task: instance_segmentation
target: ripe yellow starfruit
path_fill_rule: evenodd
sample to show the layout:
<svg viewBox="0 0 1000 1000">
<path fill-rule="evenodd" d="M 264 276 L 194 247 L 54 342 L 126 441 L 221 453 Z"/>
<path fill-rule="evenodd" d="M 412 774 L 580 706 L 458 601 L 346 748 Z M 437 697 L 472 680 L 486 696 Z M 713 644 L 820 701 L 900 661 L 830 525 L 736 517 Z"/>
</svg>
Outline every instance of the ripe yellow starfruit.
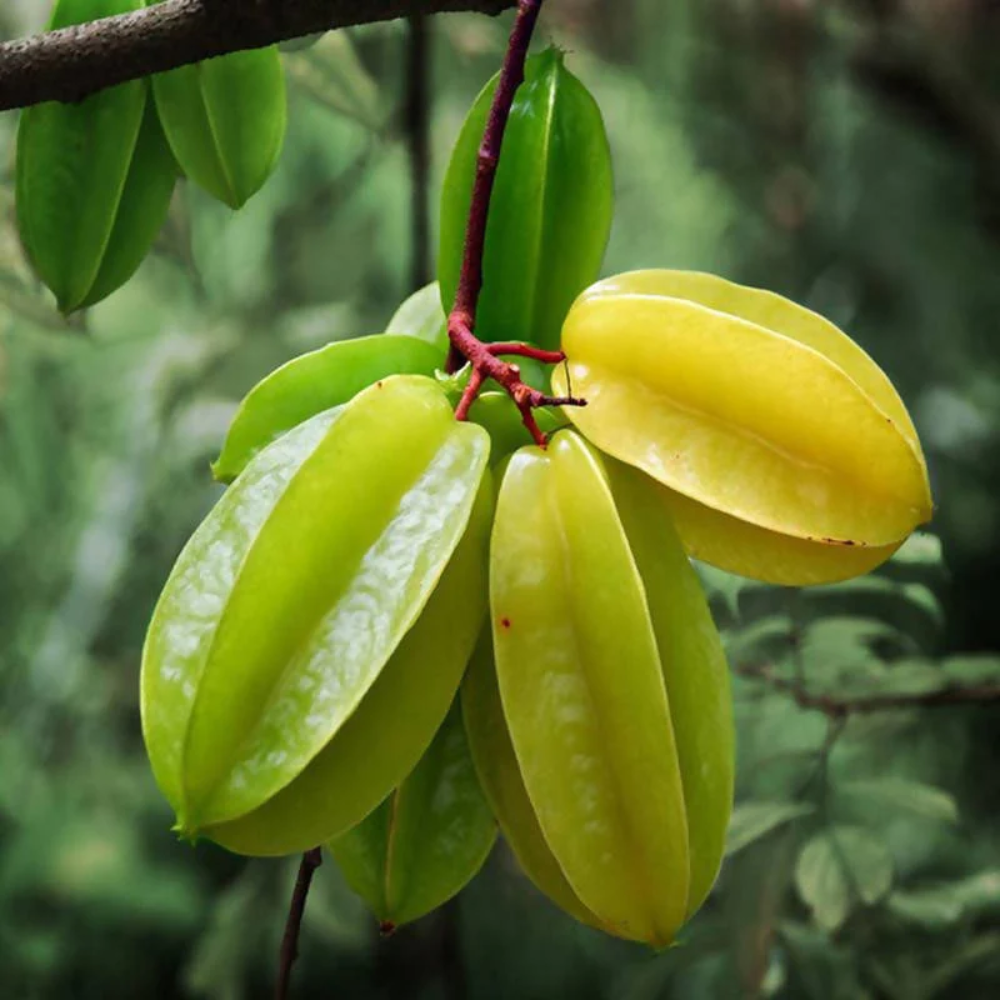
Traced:
<svg viewBox="0 0 1000 1000">
<path fill-rule="evenodd" d="M 531 879 L 573 916 L 623 937 L 665 947 L 708 894 L 720 865 L 733 791 L 733 728 L 726 661 L 700 586 L 676 536 L 658 488 L 643 474 L 618 463 L 606 462 L 574 431 L 557 433 L 547 451 L 531 446 L 514 453 L 503 477 L 491 542 L 490 609 L 494 656 L 481 644 L 462 690 L 470 743 L 483 785 L 507 837 Z"/>
<path fill-rule="evenodd" d="M 575 302 L 563 327 L 563 347 L 570 359 L 567 371 L 552 375 L 556 394 L 571 388 L 589 404 L 565 413 L 599 449 L 644 471 L 664 486 L 663 499 L 690 554 L 724 569 L 768 582 L 799 585 L 832 582 L 865 573 L 889 558 L 915 528 L 931 518 L 932 503 L 924 457 L 910 417 L 890 381 L 866 353 L 831 323 L 782 297 L 704 274 L 643 270 L 595 283 Z"/>
</svg>

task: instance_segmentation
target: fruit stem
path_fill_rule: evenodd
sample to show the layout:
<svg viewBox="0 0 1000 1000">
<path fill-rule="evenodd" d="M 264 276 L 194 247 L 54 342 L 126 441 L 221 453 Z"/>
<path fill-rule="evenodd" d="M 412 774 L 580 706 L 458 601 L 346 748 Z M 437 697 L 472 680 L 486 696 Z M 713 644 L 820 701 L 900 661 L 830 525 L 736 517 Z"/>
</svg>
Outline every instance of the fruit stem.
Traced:
<svg viewBox="0 0 1000 1000">
<path fill-rule="evenodd" d="M 287 1000 L 292 968 L 298 956 L 299 935 L 307 898 L 315 871 L 322 863 L 322 850 L 318 847 L 305 852 L 301 860 L 281 946 L 279 970 L 275 993 L 276 1000 Z"/>
<path fill-rule="evenodd" d="M 479 152 L 465 240 L 462 268 L 454 305 L 448 317 L 448 334 L 451 345 L 447 368 L 449 372 L 459 371 L 467 362 L 473 367 L 469 382 L 456 411 L 456 418 L 464 421 L 485 380 L 492 379 L 505 389 L 521 412 L 523 422 L 536 443 L 544 448 L 547 440 L 533 416 L 533 409 L 548 406 L 585 406 L 586 401 L 571 396 L 551 397 L 522 382 L 519 366 L 499 359 L 500 354 L 528 357 L 545 363 L 556 364 L 566 360 L 562 352 L 543 351 L 520 343 L 486 344 L 475 335 L 476 313 L 483 282 L 483 259 L 490 204 L 504 137 L 516 91 L 524 79 L 524 70 L 531 39 L 543 0 L 519 0 L 517 13 Z"/>
</svg>

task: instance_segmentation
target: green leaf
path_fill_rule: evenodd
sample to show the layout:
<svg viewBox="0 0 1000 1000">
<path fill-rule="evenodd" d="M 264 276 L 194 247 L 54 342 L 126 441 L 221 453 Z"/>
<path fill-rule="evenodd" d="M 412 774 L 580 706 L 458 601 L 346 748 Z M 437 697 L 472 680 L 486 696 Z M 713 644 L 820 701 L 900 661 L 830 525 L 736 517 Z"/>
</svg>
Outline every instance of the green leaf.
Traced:
<svg viewBox="0 0 1000 1000">
<path fill-rule="evenodd" d="M 392 374 L 433 374 L 441 359 L 438 353 L 428 345 L 412 337 L 397 335 L 378 335 L 346 341 L 339 341 L 291 360 L 268 375 L 251 390 L 241 403 L 231 425 L 219 458 L 213 465 L 213 475 L 222 482 L 231 482 L 257 453 L 285 432 L 316 414 L 348 402 L 361 390 Z"/>
<path fill-rule="evenodd" d="M 930 889 L 906 890 L 895 890 L 888 898 L 888 909 L 900 920 L 932 930 L 939 930 L 960 920 L 964 911 L 964 907 L 957 891 L 951 886 L 942 886 Z"/>
<path fill-rule="evenodd" d="M 284 74 L 279 51 L 273 47 L 237 52 L 153 76 L 153 89 L 162 126 L 179 165 L 190 179 L 219 200 L 237 210 L 261 188 L 274 169 L 283 144 L 287 122 L 287 113 Z"/>
<path fill-rule="evenodd" d="M 794 634 L 794 629 L 791 619 L 786 615 L 776 614 L 753 622 L 735 631 L 728 642 L 728 653 L 731 661 L 737 666 L 756 667 L 763 665 L 781 665 L 791 657 Z"/>
<path fill-rule="evenodd" d="M 845 921 L 855 900 L 871 905 L 880 901 L 891 889 L 893 869 L 891 856 L 882 841 L 864 829 L 847 826 L 834 826 L 817 834 L 805 846 L 799 856 L 795 874 L 796 885 L 803 900 L 812 910 L 817 923 L 827 931 L 835 931 Z"/>
<path fill-rule="evenodd" d="M 746 802 L 736 806 L 733 811 L 727 837 L 726 848 L 726 855 L 731 856 L 777 829 L 794 820 L 814 813 L 814 805 L 803 803 L 771 802 Z"/>
<path fill-rule="evenodd" d="M 968 654 L 946 658 L 941 664 L 941 669 L 949 683 L 965 687 L 983 685 L 1000 684 L 1000 656 L 989 654 Z"/>
<path fill-rule="evenodd" d="M 483 265 L 484 285 L 478 304 L 477 335 L 486 340 L 531 341 L 553 349 L 558 348 L 563 320 L 576 296 L 597 277 L 609 235 L 613 208 L 613 182 L 609 147 L 598 105 L 583 85 L 563 65 L 563 54 L 553 49 L 528 61 L 524 84 L 518 89 L 505 138 L 491 204 Z M 447 172 L 442 199 L 439 269 L 442 302 L 447 309 L 456 297 L 478 153 L 496 84 L 495 77 L 477 98 L 460 133 Z"/>
<path fill-rule="evenodd" d="M 151 94 L 147 97 L 145 112 L 113 227 L 99 271 L 80 307 L 90 306 L 102 300 L 123 285 L 131 278 L 150 250 L 166 219 L 179 170 L 164 136 Z"/>
<path fill-rule="evenodd" d="M 923 783 L 896 778 L 875 779 L 851 781 L 837 784 L 835 790 L 838 802 L 859 807 L 864 813 L 876 815 L 882 820 L 891 818 L 891 813 L 906 813 L 918 818 L 945 823 L 956 823 L 958 819 L 958 807 L 953 797 L 940 789 Z"/>
<path fill-rule="evenodd" d="M 350 885 L 364 898 L 382 924 L 397 928 L 430 912 L 458 893 L 478 873 L 496 838 L 496 823 L 481 790 L 470 754 L 460 711 L 456 702 L 430 747 L 400 787 L 366 820 L 328 845 Z"/>
<path fill-rule="evenodd" d="M 122 206 L 144 113 L 148 85 L 142 80 L 105 90 L 76 104 L 46 103 L 26 109 L 21 116 L 17 145 L 16 194 L 19 230 L 27 255 L 44 283 L 55 293 L 60 310 L 69 313 L 91 300 Z M 129 12 L 141 6 L 140 0 L 59 0 L 49 27 L 56 29 L 105 16 Z M 121 218 L 121 226 L 144 233 L 156 220 Z M 109 286 L 105 278 L 100 288 Z M 134 205 L 134 193 L 128 203 Z"/>
<path fill-rule="evenodd" d="M 403 302 L 391 319 L 386 329 L 387 333 L 408 335 L 425 341 L 441 352 L 442 366 L 449 346 L 446 316 L 442 306 L 439 284 L 434 281 L 413 294 Z"/>
</svg>

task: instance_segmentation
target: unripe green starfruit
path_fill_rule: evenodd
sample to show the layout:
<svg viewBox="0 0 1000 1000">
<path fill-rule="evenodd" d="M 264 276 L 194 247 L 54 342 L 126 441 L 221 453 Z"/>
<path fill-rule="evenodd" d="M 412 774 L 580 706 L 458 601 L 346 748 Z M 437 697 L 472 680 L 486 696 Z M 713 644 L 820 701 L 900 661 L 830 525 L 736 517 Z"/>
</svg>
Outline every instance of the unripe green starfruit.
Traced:
<svg viewBox="0 0 1000 1000">
<path fill-rule="evenodd" d="M 575 297 L 597 276 L 609 236 L 613 209 L 613 180 L 609 146 L 598 106 L 583 84 L 565 68 L 563 54 L 554 49 L 528 60 L 524 82 L 517 92 L 505 134 L 492 196 L 483 261 L 484 286 L 478 301 L 476 327 L 480 339 L 499 341 L 531 341 L 553 350 L 558 347 L 560 326 Z M 447 172 L 442 199 L 439 274 L 444 312 L 452 309 L 459 280 L 477 158 L 497 81 L 495 77 L 477 98 L 459 135 Z"/>
<path fill-rule="evenodd" d="M 449 349 L 449 341 L 447 329 L 447 319 L 442 306 L 440 290 L 438 282 L 432 282 L 412 294 L 399 306 L 386 327 L 386 333 L 407 335 L 425 341 L 437 349 L 440 358 L 444 359 Z"/>
<path fill-rule="evenodd" d="M 480 787 L 471 757 L 457 701 L 427 751 L 402 784 L 362 823 L 328 844 L 349 885 L 366 901 L 386 932 L 422 917 L 453 897 L 476 875 L 491 850 L 496 837 L 496 822 Z"/>
<path fill-rule="evenodd" d="M 237 210 L 264 185 L 276 166 L 283 145 L 287 123 L 287 103 L 284 72 L 277 46 L 232 53 L 153 76 L 153 88 L 160 120 L 178 163 L 187 177 L 218 200 Z M 148 7 L 161 0 L 147 0 Z"/>
<path fill-rule="evenodd" d="M 244 398 L 230 426 L 219 458 L 213 465 L 213 473 L 221 482 L 231 482 L 259 450 L 293 427 L 318 413 L 349 402 L 357 393 L 381 379 L 394 374 L 419 374 L 431 376 L 443 361 L 443 355 L 429 344 L 410 336 L 381 334 L 333 343 L 294 358 L 265 377 Z"/>
<path fill-rule="evenodd" d="M 553 372 L 554 391 L 562 394 L 568 385 L 589 404 L 566 414 L 598 448 L 657 479 L 682 539 L 690 554 L 732 572 L 774 583 L 798 585 L 832 582 L 864 573 L 886 560 L 933 511 L 926 466 L 912 421 L 888 378 L 852 340 L 823 318 L 777 295 L 736 285 L 715 276 L 669 271 L 643 271 L 606 279 L 589 288 L 574 305 L 563 328 L 563 347 L 570 358 L 568 373 Z"/>
<path fill-rule="evenodd" d="M 239 853 L 268 856 L 305 850 L 357 824 L 411 771 L 446 715 L 475 642 L 486 603 L 486 542 L 492 507 L 487 467 L 489 440 L 481 427 L 457 423 L 441 387 L 423 376 L 395 376 L 374 384 L 343 407 L 317 415 L 282 436 L 252 459 L 185 547 L 157 604 L 143 653 L 141 698 L 144 736 L 157 781 L 178 815 L 178 828 L 187 836 L 206 836 Z"/>
<path fill-rule="evenodd" d="M 617 463 L 605 463 L 575 432 L 557 433 L 546 452 L 532 446 L 516 452 L 504 473 L 491 541 L 490 602 L 497 688 L 491 679 L 489 657 L 480 647 L 462 690 L 469 737 L 484 788 L 513 847 L 535 883 L 572 914 L 621 937 L 666 946 L 708 894 L 721 861 L 733 790 L 733 727 L 725 659 L 700 586 L 675 534 L 655 484 L 642 474 Z"/>
<path fill-rule="evenodd" d="M 17 139 L 16 200 L 19 231 L 27 256 L 42 281 L 54 292 L 60 310 L 67 313 L 96 303 L 128 281 L 147 254 L 165 220 L 178 169 L 159 124 L 146 81 L 134 81 L 100 92 L 76 104 L 44 103 L 23 111 Z M 53 30 L 116 14 L 126 13 L 142 6 L 141 0 L 58 0 L 49 23 Z"/>
</svg>

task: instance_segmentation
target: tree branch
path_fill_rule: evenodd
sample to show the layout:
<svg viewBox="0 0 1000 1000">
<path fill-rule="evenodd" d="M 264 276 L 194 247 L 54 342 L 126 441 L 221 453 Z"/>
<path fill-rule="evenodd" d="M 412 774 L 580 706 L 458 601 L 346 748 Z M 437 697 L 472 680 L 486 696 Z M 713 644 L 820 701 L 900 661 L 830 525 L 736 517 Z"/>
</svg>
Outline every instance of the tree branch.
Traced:
<svg viewBox="0 0 1000 1000">
<path fill-rule="evenodd" d="M 165 0 L 165 2 L 131 13 L 1 44 L 0 49 L 0 111 L 52 100 L 76 101 L 110 86 L 238 50 L 252 49 L 326 30 L 402 17 L 450 11 L 473 11 L 494 15 L 514 5 L 515 0 L 240 0 Z"/>
<path fill-rule="evenodd" d="M 859 696 L 842 698 L 835 695 L 811 692 L 796 680 L 781 676 L 769 665 L 739 667 L 736 672 L 741 676 L 766 683 L 776 690 L 789 694 L 800 708 L 822 712 L 832 718 L 841 718 L 851 714 L 864 714 L 886 710 L 1000 703 L 1000 685 L 950 686 L 933 691 L 913 694 Z"/>
</svg>

